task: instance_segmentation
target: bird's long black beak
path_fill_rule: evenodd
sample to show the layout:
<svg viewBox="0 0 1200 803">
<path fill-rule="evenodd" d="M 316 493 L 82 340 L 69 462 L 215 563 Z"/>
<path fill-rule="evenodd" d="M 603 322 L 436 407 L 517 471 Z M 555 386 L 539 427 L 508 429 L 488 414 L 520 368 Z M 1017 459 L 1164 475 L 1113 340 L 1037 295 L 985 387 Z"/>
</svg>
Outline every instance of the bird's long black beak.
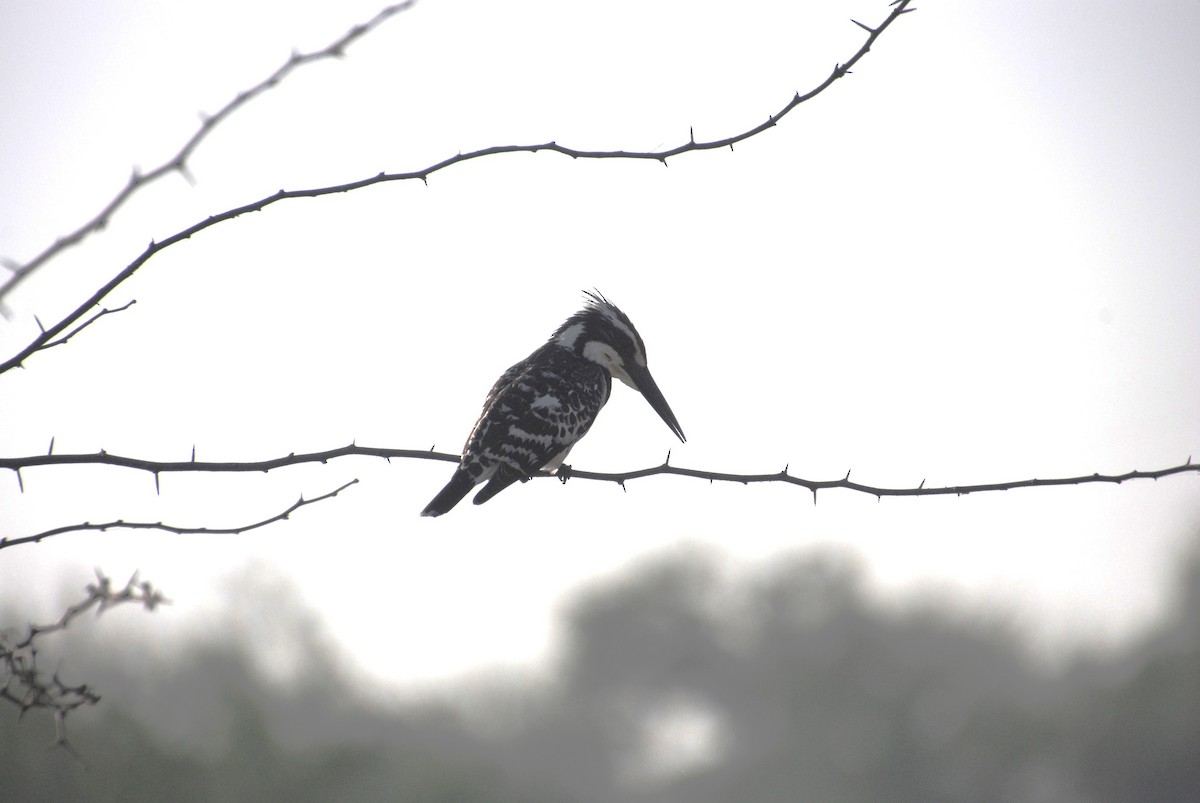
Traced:
<svg viewBox="0 0 1200 803">
<path fill-rule="evenodd" d="M 674 414 L 647 368 L 634 364 L 624 366 L 624 369 L 638 389 L 671 430 L 682 442 L 687 442 L 684 434 Z"/>
</svg>

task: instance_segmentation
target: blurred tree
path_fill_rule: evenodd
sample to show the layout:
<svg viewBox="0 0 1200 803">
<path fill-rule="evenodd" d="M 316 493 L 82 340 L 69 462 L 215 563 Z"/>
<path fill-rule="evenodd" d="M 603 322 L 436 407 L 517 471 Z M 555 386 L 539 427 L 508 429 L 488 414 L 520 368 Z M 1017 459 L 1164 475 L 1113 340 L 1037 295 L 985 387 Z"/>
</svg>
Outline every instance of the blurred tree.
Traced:
<svg viewBox="0 0 1200 803">
<path fill-rule="evenodd" d="M 567 615 L 568 649 L 552 682 L 502 680 L 444 691 L 438 703 L 381 705 L 362 699 L 360 681 L 343 673 L 316 643 L 310 615 L 300 612 L 282 625 L 301 643 L 311 643 L 311 661 L 290 684 L 266 677 L 254 666 L 250 643 L 196 644 L 183 660 L 136 662 L 105 653 L 92 630 L 68 631 L 66 656 L 109 688 L 109 706 L 80 713 L 73 737 L 88 767 L 85 771 L 65 752 L 45 749 L 54 739 L 47 723 L 0 722 L 0 789 L 12 800 L 235 800 L 672 801 L 917 800 L 1030 801 L 1191 800 L 1200 786 L 1200 570 L 1199 560 L 1185 574 L 1176 615 L 1160 630 L 1121 652 L 1088 654 L 1057 673 L 1033 665 L 1020 638 L 1000 623 L 975 621 L 933 605 L 901 615 L 877 608 L 865 597 L 853 566 L 831 554 L 795 560 L 756 577 L 724 578 L 714 557 L 681 552 L 582 596 Z M 298 601 L 277 589 L 276 611 L 298 611 Z"/>
</svg>

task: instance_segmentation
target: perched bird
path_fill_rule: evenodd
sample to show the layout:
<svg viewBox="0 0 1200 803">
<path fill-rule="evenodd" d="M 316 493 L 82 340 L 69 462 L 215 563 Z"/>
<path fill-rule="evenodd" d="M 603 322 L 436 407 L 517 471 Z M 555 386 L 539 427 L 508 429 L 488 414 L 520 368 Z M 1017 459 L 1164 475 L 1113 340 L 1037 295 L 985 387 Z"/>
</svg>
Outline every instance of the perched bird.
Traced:
<svg viewBox="0 0 1200 803">
<path fill-rule="evenodd" d="M 587 300 L 585 307 L 567 319 L 541 347 L 503 373 L 487 396 L 484 407 L 464 447 L 460 463 L 449 482 L 420 515 L 437 517 L 453 508 L 477 484 L 488 482 L 472 501 L 480 505 L 516 481 L 527 481 L 539 470 L 557 470 L 572 448 L 588 431 L 610 394 L 614 376 L 641 393 L 675 435 L 685 442 L 683 431 L 647 368 L 645 345 L 629 318 L 598 292 L 585 292 Z"/>
</svg>

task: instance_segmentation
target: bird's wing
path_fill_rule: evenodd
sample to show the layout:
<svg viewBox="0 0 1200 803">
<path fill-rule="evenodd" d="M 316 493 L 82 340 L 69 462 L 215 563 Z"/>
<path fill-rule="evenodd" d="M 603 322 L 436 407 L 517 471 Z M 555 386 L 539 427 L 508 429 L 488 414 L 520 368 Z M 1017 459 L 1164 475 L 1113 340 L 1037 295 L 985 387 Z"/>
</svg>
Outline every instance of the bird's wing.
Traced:
<svg viewBox="0 0 1200 803">
<path fill-rule="evenodd" d="M 565 350 L 551 346 L 548 353 L 533 356 L 505 372 L 489 394 L 484 410 L 469 439 L 466 452 L 477 456 L 487 463 L 499 463 L 515 469 L 522 478 L 528 478 L 582 437 L 607 399 L 611 381 L 603 369 L 589 362 L 573 359 Z"/>
</svg>

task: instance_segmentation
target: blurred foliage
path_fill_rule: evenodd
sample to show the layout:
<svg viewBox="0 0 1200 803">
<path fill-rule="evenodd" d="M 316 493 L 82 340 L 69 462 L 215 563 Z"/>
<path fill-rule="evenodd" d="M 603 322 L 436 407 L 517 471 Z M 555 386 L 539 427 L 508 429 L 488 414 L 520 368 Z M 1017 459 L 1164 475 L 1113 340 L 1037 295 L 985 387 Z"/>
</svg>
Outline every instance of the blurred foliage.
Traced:
<svg viewBox="0 0 1200 803">
<path fill-rule="evenodd" d="M 292 682 L 272 681 L 257 669 L 251 644 L 197 644 L 188 654 L 120 663 L 113 650 L 86 632 L 67 632 L 69 663 L 106 694 L 102 704 L 71 718 L 71 738 L 85 766 L 54 744 L 53 723 L 46 718 L 0 718 L 0 798 L 11 800 L 148 801 L 274 800 L 557 801 L 853 801 L 876 800 L 1069 801 L 1200 800 L 1200 562 L 1184 573 L 1175 614 L 1155 632 L 1115 653 L 1088 652 L 1058 671 L 1032 665 L 1018 633 L 932 604 L 900 614 L 868 602 L 852 566 L 828 555 L 782 562 L 768 573 L 733 577 L 713 557 L 686 552 L 670 555 L 578 598 L 567 618 L 568 647 L 550 682 L 499 680 L 424 701 L 384 706 L 360 693 L 294 598 L 274 587 L 262 613 L 290 611 L 277 625 L 303 647 L 309 663 Z"/>
</svg>

